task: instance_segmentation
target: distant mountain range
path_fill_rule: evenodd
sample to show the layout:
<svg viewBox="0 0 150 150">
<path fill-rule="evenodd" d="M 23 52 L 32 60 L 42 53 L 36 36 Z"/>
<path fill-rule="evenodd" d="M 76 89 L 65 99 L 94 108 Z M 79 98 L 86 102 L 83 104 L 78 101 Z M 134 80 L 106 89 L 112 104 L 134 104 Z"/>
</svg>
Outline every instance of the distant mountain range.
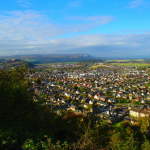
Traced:
<svg viewBox="0 0 150 150">
<path fill-rule="evenodd" d="M 27 55 L 23 56 L 25 55 L 19 56 L 11 56 L 3 58 L 0 59 L 0 62 L 7 60 L 14 59 L 23 61 L 34 64 L 42 64 L 47 63 L 62 62 L 78 62 L 93 61 L 101 61 L 101 59 L 97 58 L 87 54 L 51 54 L 47 55 Z"/>
<path fill-rule="evenodd" d="M 142 60 L 144 62 L 150 63 L 150 59 L 128 59 L 130 58 L 122 59 L 120 58 L 110 59 L 102 57 L 95 57 L 88 54 L 50 54 L 46 55 L 42 54 L 44 55 L 22 55 L 12 56 L 4 57 L 0 57 L 0 67 L 5 66 L 18 66 L 24 64 L 28 65 L 30 67 L 34 67 L 34 65 L 41 64 L 55 63 L 60 62 L 58 63 L 69 62 L 102 62 L 109 62 L 107 63 L 114 62 L 112 63 L 116 62 L 114 61 L 119 62 L 119 60 L 120 60 L 124 62 L 127 60 L 131 62 L 136 62 L 140 60 Z"/>
</svg>

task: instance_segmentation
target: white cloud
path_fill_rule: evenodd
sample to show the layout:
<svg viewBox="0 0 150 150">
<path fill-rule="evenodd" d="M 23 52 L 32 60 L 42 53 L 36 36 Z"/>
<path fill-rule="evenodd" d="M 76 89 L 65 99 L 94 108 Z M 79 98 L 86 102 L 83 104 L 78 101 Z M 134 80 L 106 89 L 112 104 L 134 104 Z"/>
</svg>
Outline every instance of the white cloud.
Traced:
<svg viewBox="0 0 150 150">
<path fill-rule="evenodd" d="M 86 22 L 92 22 L 90 21 L 95 22 L 99 22 L 101 24 L 106 24 L 110 22 L 115 18 L 111 16 L 83 16 L 85 17 L 81 16 L 70 16 L 72 17 L 68 17 L 67 19 L 75 21 Z"/>
<path fill-rule="evenodd" d="M 30 0 L 17 0 L 18 5 L 24 8 L 30 8 L 32 5 L 32 1 Z"/>
<path fill-rule="evenodd" d="M 80 7 L 82 4 L 81 0 L 73 0 L 69 2 L 71 3 L 67 4 L 69 5 L 67 6 L 71 8 Z"/>
<path fill-rule="evenodd" d="M 68 17 L 67 19 L 74 22 L 74 25 L 72 27 L 68 26 L 67 29 L 69 29 L 70 32 L 81 32 L 86 31 L 99 26 L 107 24 L 113 21 L 115 19 L 111 16 L 70 16 L 72 17 Z"/>
<path fill-rule="evenodd" d="M 35 11 L 15 11 L 11 12 L 5 12 L 4 14 L 0 15 L 0 39 L 3 40 L 22 40 L 39 41 L 39 42 L 48 40 L 54 36 L 61 35 L 67 33 L 85 31 L 89 30 L 93 28 L 101 25 L 106 24 L 112 21 L 112 17 L 106 16 L 99 16 L 93 17 L 95 16 L 85 18 L 85 20 L 88 20 L 88 22 L 74 23 L 70 24 L 72 25 L 66 24 L 57 24 L 50 20 L 47 16 Z"/>
<path fill-rule="evenodd" d="M 33 11 L 14 11 L 12 12 L 8 12 L 0 16 L 0 39 L 5 40 L 30 40 L 37 41 L 44 40 L 56 35 L 61 34 L 64 32 L 55 24 L 50 22 L 45 16 L 37 12 Z"/>
<path fill-rule="evenodd" d="M 149 40 L 150 38 L 150 34 L 135 34 L 129 35 L 131 34 L 125 35 L 120 35 L 102 34 L 99 34 L 95 35 L 84 35 L 70 38 L 66 38 L 58 39 L 48 40 L 44 43 L 40 43 L 35 41 L 22 41 L 18 40 L 10 41 L 12 40 L 6 41 L 0 41 L 0 53 L 1 55 L 8 54 L 9 51 L 9 55 L 16 54 L 38 54 L 59 53 L 57 54 L 64 53 L 86 53 L 97 56 L 106 57 L 116 57 L 141 56 L 149 56 L 150 52 L 150 48 L 149 50 L 150 44 Z M 5 48 L 6 52 L 3 51 Z"/>
<path fill-rule="evenodd" d="M 139 7 L 143 4 L 144 0 L 131 0 L 131 2 L 129 4 L 129 8 L 135 8 Z"/>
<path fill-rule="evenodd" d="M 106 57 L 137 57 L 142 57 L 149 56 L 150 58 L 150 41 L 149 43 L 150 38 L 150 34 L 135 34 L 121 35 L 117 35 L 105 34 L 107 35 L 102 34 L 98 34 L 96 35 L 88 35 L 80 36 L 72 38 L 64 39 L 60 39 L 55 41 L 55 48 L 56 52 L 60 52 L 59 50 L 62 46 L 62 51 L 70 53 L 74 52 L 77 53 L 86 53 L 97 56 Z"/>
<path fill-rule="evenodd" d="M 106 24 L 112 21 L 114 17 L 108 16 L 97 16 L 77 17 L 73 17 L 69 19 L 63 24 L 56 24 L 45 15 L 39 12 L 33 11 L 14 11 L 12 12 L 6 12 L 0 15 L 0 55 L 28 54 L 37 53 L 71 53 L 74 51 L 86 53 L 96 54 L 100 52 L 102 53 L 102 49 L 107 52 L 113 49 L 117 49 L 121 47 L 124 52 L 124 48 L 128 45 L 128 49 L 138 49 L 145 45 L 146 49 L 149 45 L 147 41 L 148 37 L 144 35 L 137 36 L 133 35 L 125 35 L 127 36 L 119 35 L 87 35 L 69 38 L 62 38 L 54 37 L 68 33 L 86 31 L 94 28 L 98 26 Z M 145 37 L 144 40 L 140 37 Z M 144 41 L 143 43 L 140 41 Z"/>
</svg>

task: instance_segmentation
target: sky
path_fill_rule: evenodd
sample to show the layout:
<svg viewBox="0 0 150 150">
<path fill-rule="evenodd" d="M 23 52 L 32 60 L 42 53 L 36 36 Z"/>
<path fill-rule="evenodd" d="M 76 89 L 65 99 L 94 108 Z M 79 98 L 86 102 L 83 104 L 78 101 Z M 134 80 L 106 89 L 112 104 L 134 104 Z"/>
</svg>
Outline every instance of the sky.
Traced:
<svg viewBox="0 0 150 150">
<path fill-rule="evenodd" d="M 53 0 L 5 0 L 1 0 L 0 5 L 0 56 L 17 55 L 44 54 L 70 54 L 77 53 L 88 54 L 100 57 L 150 57 L 150 0 Z"/>
</svg>

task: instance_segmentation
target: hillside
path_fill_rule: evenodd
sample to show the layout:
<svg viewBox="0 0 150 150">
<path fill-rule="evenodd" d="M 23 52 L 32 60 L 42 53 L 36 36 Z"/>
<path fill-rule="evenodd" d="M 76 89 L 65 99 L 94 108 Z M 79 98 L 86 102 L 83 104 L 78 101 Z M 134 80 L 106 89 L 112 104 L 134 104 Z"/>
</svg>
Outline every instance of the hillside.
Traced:
<svg viewBox="0 0 150 150">
<path fill-rule="evenodd" d="M 26 66 L 30 68 L 34 67 L 35 66 L 31 63 L 18 59 L 10 59 L 6 60 L 0 60 L 0 69 L 4 69 L 2 68 L 7 69 L 23 66 Z"/>
<path fill-rule="evenodd" d="M 17 59 L 31 63 L 36 64 L 52 63 L 57 62 L 78 62 L 91 61 L 95 61 L 100 60 L 90 55 L 86 54 L 50 54 L 48 55 L 30 55 L 14 56 L 8 57 L 10 60 L 10 58 Z"/>
</svg>

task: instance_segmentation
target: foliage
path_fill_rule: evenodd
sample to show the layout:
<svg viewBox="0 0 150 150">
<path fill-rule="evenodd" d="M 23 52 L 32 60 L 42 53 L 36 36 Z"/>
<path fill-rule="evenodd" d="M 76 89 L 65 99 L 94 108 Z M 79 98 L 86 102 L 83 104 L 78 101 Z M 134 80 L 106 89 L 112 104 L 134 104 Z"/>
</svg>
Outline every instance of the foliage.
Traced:
<svg viewBox="0 0 150 150">
<path fill-rule="evenodd" d="M 141 148 L 143 150 L 149 150 L 150 148 L 150 141 L 146 139 L 142 145 Z"/>
<path fill-rule="evenodd" d="M 26 78 L 26 68 L 18 68 L 18 69 L 6 71 L 1 70 L 0 73 L 0 149 L 5 150 L 103 150 L 142 150 L 150 150 L 150 136 L 149 121 L 144 119 L 137 127 L 129 123 L 131 122 L 121 122 L 115 125 L 103 120 L 98 120 L 95 115 L 90 114 L 81 118 L 73 116 L 64 117 L 65 113 L 59 116 L 47 107 L 36 103 L 32 99 L 32 92 L 28 89 L 30 88 L 30 84 Z M 79 89 L 82 91 L 83 89 Z"/>
</svg>

